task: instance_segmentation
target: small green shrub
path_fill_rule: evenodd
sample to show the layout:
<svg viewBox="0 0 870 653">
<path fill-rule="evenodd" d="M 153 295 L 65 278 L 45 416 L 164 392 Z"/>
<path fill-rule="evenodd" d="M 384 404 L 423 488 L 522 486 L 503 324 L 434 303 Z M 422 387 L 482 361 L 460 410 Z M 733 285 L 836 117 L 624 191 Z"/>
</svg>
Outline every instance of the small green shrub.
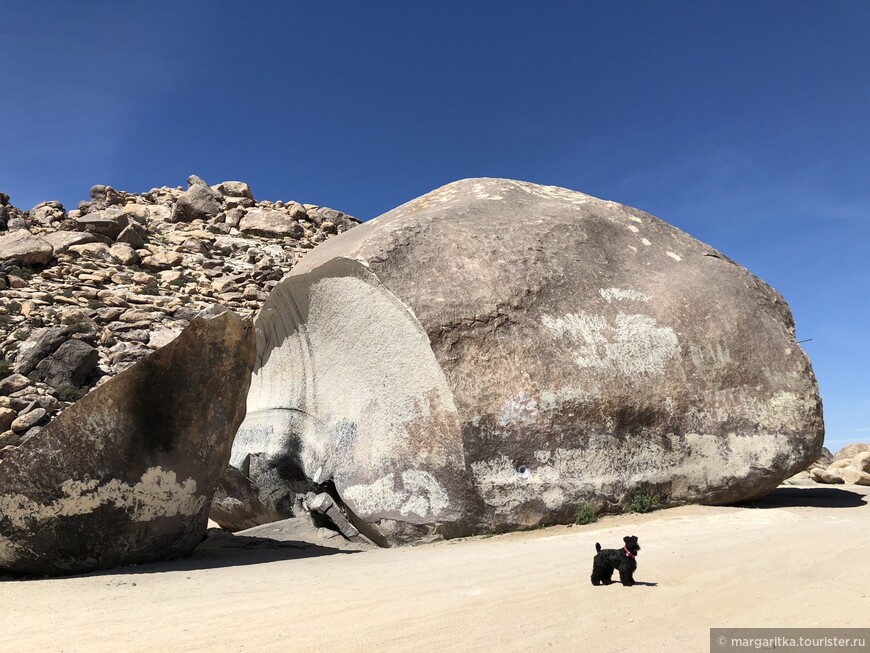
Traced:
<svg viewBox="0 0 870 653">
<path fill-rule="evenodd" d="M 4 359 L 0 359 L 0 378 L 5 378 L 13 373 L 13 364 L 9 361 Z"/>
<path fill-rule="evenodd" d="M 662 508 L 663 506 L 660 495 L 652 489 L 639 489 L 632 495 L 629 506 L 629 511 L 636 513 L 648 513 Z"/>
<path fill-rule="evenodd" d="M 89 320 L 80 316 L 68 316 L 62 320 L 62 323 L 68 327 L 70 333 L 88 333 L 94 330 L 94 324 Z"/>
<path fill-rule="evenodd" d="M 65 384 L 58 387 L 56 395 L 58 400 L 73 403 L 83 397 L 88 391 L 87 387 L 82 387 L 72 384 Z"/>
<path fill-rule="evenodd" d="M 590 524 L 596 522 L 598 518 L 598 514 L 596 508 L 589 504 L 580 504 L 576 510 L 574 524 L 581 525 Z"/>
<path fill-rule="evenodd" d="M 20 302 L 14 301 L 9 301 L 6 305 L 8 315 L 21 315 L 22 306 Z"/>
</svg>

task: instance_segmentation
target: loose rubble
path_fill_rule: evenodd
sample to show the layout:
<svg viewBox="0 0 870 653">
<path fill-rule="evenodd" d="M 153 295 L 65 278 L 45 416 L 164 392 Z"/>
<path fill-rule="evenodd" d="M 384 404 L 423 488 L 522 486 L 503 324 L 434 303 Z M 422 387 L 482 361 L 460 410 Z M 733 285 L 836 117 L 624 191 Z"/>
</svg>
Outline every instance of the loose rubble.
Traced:
<svg viewBox="0 0 870 653">
<path fill-rule="evenodd" d="M 0 394 L 0 459 L 40 430 L 70 404 L 175 338 L 200 311 L 214 304 L 224 305 L 242 317 L 253 317 L 274 286 L 306 252 L 321 242 L 358 224 L 356 219 L 330 208 L 290 201 L 256 201 L 247 183 L 229 180 L 210 187 L 199 177 L 190 176 L 187 189 L 162 187 L 137 195 L 102 185 L 92 187 L 89 199 L 68 212 L 59 201 L 41 202 L 27 212 L 13 206 L 7 193 L 0 193 Z"/>
</svg>

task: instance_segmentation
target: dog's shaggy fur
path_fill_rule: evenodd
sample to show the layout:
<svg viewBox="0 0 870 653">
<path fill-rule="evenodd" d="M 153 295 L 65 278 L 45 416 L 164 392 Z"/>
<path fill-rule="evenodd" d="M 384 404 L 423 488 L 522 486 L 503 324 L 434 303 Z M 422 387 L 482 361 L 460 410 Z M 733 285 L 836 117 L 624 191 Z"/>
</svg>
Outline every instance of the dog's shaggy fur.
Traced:
<svg viewBox="0 0 870 653">
<path fill-rule="evenodd" d="M 635 584 L 633 574 L 637 567 L 636 557 L 640 549 L 637 536 L 627 536 L 623 538 L 625 545 L 622 549 L 606 549 L 602 550 L 600 544 L 596 543 L 596 554 L 594 558 L 591 579 L 592 585 L 612 584 L 612 574 L 615 569 L 619 571 L 620 580 L 625 587 Z"/>
</svg>

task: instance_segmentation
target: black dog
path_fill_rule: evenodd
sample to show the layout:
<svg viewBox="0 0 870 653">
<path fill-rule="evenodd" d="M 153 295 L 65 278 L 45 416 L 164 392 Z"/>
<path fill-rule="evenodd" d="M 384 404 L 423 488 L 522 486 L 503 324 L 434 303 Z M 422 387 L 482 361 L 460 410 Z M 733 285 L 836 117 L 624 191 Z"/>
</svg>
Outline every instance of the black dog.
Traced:
<svg viewBox="0 0 870 653">
<path fill-rule="evenodd" d="M 591 579 L 592 585 L 610 584 L 614 569 L 618 569 L 621 582 L 625 587 L 635 584 L 633 574 L 637 567 L 636 557 L 640 549 L 637 536 L 627 536 L 623 538 L 626 545 L 621 549 L 608 549 L 602 550 L 599 543 L 595 544 L 597 553 L 594 558 Z"/>
</svg>

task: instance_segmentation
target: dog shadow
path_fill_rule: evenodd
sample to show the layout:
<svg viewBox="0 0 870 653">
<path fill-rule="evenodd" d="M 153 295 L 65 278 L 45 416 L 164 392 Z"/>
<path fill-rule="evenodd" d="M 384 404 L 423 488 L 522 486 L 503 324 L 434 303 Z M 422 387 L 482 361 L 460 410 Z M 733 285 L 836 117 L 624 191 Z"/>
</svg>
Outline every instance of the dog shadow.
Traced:
<svg viewBox="0 0 870 653">
<path fill-rule="evenodd" d="M 643 586 L 654 587 L 658 586 L 658 583 L 654 582 L 636 581 L 632 584 L 635 586 Z"/>
</svg>

